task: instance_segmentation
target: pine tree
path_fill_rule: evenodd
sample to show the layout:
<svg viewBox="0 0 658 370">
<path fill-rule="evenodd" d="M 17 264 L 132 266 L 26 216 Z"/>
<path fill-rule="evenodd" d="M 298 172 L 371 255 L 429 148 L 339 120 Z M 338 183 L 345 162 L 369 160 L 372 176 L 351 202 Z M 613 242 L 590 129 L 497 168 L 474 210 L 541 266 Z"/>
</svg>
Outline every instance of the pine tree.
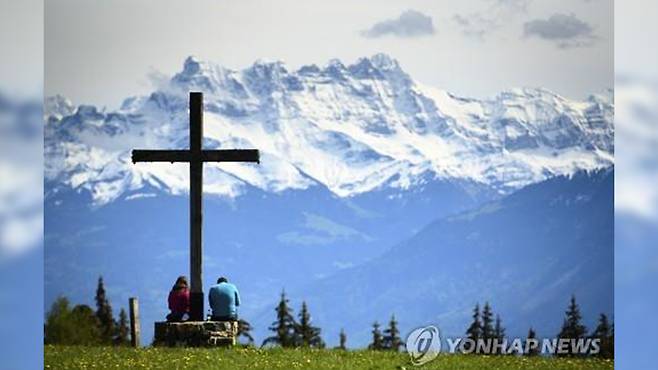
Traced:
<svg viewBox="0 0 658 370">
<path fill-rule="evenodd" d="M 299 321 L 297 325 L 295 325 L 295 337 L 297 342 L 297 346 L 307 347 L 324 348 L 324 343 L 320 336 L 321 329 L 311 325 L 311 317 L 306 302 L 303 302 L 301 310 L 299 314 Z"/>
<path fill-rule="evenodd" d="M 262 345 L 264 346 L 268 344 L 275 344 L 284 347 L 292 347 L 296 345 L 295 330 L 296 323 L 292 314 L 292 310 L 288 305 L 289 301 L 285 296 L 285 292 L 282 290 L 281 299 L 275 310 L 278 318 L 276 320 L 269 329 L 275 333 L 274 335 L 265 339 Z"/>
<path fill-rule="evenodd" d="M 599 321 L 597 326 L 592 334 L 592 337 L 600 340 L 600 351 L 598 355 L 599 357 L 608 358 L 614 358 L 614 339 L 613 328 L 605 314 L 601 313 L 599 317 Z"/>
<path fill-rule="evenodd" d="M 491 308 L 488 302 L 486 302 L 483 309 L 482 313 L 482 317 L 481 336 L 484 341 L 495 338 L 494 337 L 493 318 L 493 314 Z"/>
<path fill-rule="evenodd" d="M 118 322 L 116 326 L 117 327 L 117 331 L 115 339 L 115 344 L 120 345 L 128 345 L 130 341 L 129 335 L 130 333 L 128 325 L 128 318 L 126 313 L 123 307 L 120 311 L 119 318 Z"/>
<path fill-rule="evenodd" d="M 501 340 L 505 338 L 505 329 L 502 325 L 502 321 L 500 317 L 500 315 L 496 315 L 495 325 L 494 332 L 494 337 L 497 339 Z"/>
<path fill-rule="evenodd" d="M 567 310 L 565 313 L 565 318 L 560 332 L 558 335 L 558 339 L 581 339 L 585 337 L 587 330 L 585 326 L 581 322 L 582 317 L 580 311 L 580 309 L 576 302 L 575 296 L 572 296 Z M 569 355 L 576 355 L 575 350 L 570 344 Z"/>
<path fill-rule="evenodd" d="M 392 315 L 388 328 L 384 330 L 383 344 L 383 348 L 389 350 L 395 351 L 397 352 L 402 345 L 402 342 L 399 336 L 399 330 L 397 327 L 397 322 L 394 315 Z"/>
<path fill-rule="evenodd" d="M 539 344 L 538 343 L 537 347 L 530 348 L 528 344 L 530 340 L 536 340 L 536 334 L 532 327 L 530 328 L 528 332 L 527 338 L 524 344 L 524 349 L 527 350 L 526 355 L 529 356 L 534 356 L 538 355 L 540 350 L 539 348 Z"/>
<path fill-rule="evenodd" d="M 108 299 L 107 299 L 102 277 L 99 277 L 95 300 L 97 308 L 96 315 L 99 321 L 102 342 L 109 344 L 113 342 L 115 331 L 115 323 L 112 312 L 112 309 Z"/>
<path fill-rule="evenodd" d="M 344 350 L 348 349 L 346 347 L 346 343 L 347 339 L 346 334 L 342 328 L 341 329 L 339 336 L 339 344 L 338 349 Z"/>
<path fill-rule="evenodd" d="M 250 323 L 243 319 L 239 319 L 238 322 L 238 330 L 237 337 L 238 339 L 243 338 L 248 342 L 244 343 L 251 346 L 254 342 L 254 338 L 251 334 L 252 327 L 251 327 Z"/>
<path fill-rule="evenodd" d="M 474 308 L 472 316 L 473 320 L 466 332 L 467 338 L 472 340 L 476 343 L 482 336 L 482 325 L 480 319 L 480 311 L 479 304 L 476 304 L 475 308 Z"/>
<path fill-rule="evenodd" d="M 505 339 L 505 329 L 502 325 L 502 321 L 500 317 L 500 315 L 496 315 L 495 325 L 494 329 L 494 333 L 493 337 L 498 342 L 497 352 L 499 348 L 500 350 L 501 351 L 497 353 L 499 354 L 503 354 L 508 349 L 501 346 Z"/>
<path fill-rule="evenodd" d="M 373 328 L 372 333 L 373 338 L 372 342 L 368 347 L 369 349 L 374 350 L 382 350 L 383 348 L 383 340 L 381 332 L 379 328 L 380 326 L 379 324 L 376 320 L 373 324 Z"/>
</svg>

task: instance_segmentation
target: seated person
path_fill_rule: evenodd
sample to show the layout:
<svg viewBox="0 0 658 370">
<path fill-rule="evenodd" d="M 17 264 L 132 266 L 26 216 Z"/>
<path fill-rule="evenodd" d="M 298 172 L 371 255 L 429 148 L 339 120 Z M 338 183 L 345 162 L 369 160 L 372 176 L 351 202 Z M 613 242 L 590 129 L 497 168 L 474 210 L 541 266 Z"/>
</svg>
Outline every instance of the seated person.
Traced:
<svg viewBox="0 0 658 370">
<path fill-rule="evenodd" d="M 190 298 L 187 280 L 185 276 L 179 276 L 169 294 L 168 299 L 168 306 L 171 311 L 171 313 L 167 315 L 167 321 L 185 321 L 189 315 Z"/>
<path fill-rule="evenodd" d="M 209 293 L 209 303 L 212 310 L 211 321 L 232 321 L 238 319 L 237 308 L 240 304 L 240 298 L 239 293 L 235 285 L 229 283 L 225 277 L 221 277 L 217 280 L 217 284 L 211 287 Z"/>
</svg>

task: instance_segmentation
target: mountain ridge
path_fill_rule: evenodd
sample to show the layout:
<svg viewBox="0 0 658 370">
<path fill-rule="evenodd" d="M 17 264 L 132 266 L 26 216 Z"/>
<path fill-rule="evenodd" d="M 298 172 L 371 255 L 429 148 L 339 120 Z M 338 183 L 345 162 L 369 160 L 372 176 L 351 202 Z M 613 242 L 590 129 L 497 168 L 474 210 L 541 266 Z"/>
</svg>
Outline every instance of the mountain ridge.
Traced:
<svg viewBox="0 0 658 370">
<path fill-rule="evenodd" d="M 403 333 L 422 325 L 433 324 L 440 326 L 443 335 L 462 336 L 468 325 L 472 307 L 477 303 L 489 302 L 496 313 L 500 313 L 509 337 L 523 337 L 532 326 L 540 336 L 552 337 L 558 333 L 563 311 L 571 295 L 575 293 L 590 331 L 599 313 L 613 314 L 614 299 L 614 168 L 588 172 L 579 172 L 571 176 L 560 176 L 528 186 L 501 199 L 488 202 L 474 209 L 439 218 L 426 225 L 412 237 L 399 243 L 367 262 L 338 272 L 326 278 L 313 281 L 304 290 L 292 292 L 291 297 L 311 303 L 317 320 L 332 338 L 337 337 L 341 326 L 352 328 L 350 340 L 364 346 L 370 338 L 369 325 L 374 319 L 383 322 L 394 313 Z"/>
<path fill-rule="evenodd" d="M 325 66 L 309 65 L 290 72 L 283 62 L 257 61 L 250 67 L 237 71 L 189 57 L 184 61 L 183 69 L 150 95 L 126 98 L 119 110 L 108 112 L 89 105 L 75 106 L 60 95 L 46 100 L 46 180 L 53 188 L 63 187 L 90 192 L 95 205 L 102 205 L 149 185 L 171 194 L 186 193 L 187 173 L 185 165 L 151 164 L 131 165 L 128 154 L 132 148 L 186 148 L 188 139 L 187 92 L 193 90 L 204 91 L 206 124 L 204 145 L 208 148 L 255 147 L 261 150 L 263 161 L 260 167 L 241 164 L 206 164 L 206 193 L 231 198 L 239 196 L 250 186 L 272 192 L 323 185 L 339 197 L 349 197 L 383 187 L 404 191 L 414 186 L 428 173 L 441 180 L 454 181 L 466 180 L 487 186 L 502 194 L 553 176 L 606 167 L 612 165 L 614 149 L 611 98 L 592 95 L 586 102 L 571 101 L 545 89 L 510 89 L 489 100 L 464 98 L 416 83 L 395 60 L 383 53 L 346 65 L 334 59 Z"/>
</svg>

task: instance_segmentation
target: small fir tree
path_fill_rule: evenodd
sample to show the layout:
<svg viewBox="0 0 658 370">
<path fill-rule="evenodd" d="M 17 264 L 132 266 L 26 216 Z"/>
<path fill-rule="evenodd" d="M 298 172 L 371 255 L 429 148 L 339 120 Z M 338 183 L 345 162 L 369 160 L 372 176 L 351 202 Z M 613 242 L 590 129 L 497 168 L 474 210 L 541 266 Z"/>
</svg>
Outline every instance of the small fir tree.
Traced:
<svg viewBox="0 0 658 370">
<path fill-rule="evenodd" d="M 606 314 L 600 313 L 598 324 L 592 334 L 592 338 L 600 340 L 600 350 L 597 356 L 604 358 L 614 358 L 614 336 L 613 327 L 610 323 Z"/>
<path fill-rule="evenodd" d="M 265 339 L 262 345 L 275 344 L 284 347 L 294 347 L 296 343 L 295 330 L 296 323 L 292 314 L 292 310 L 289 306 L 289 300 L 286 298 L 284 290 L 281 294 L 281 299 L 275 310 L 277 315 L 276 321 L 272 323 L 269 330 L 274 332 L 274 335 Z"/>
<path fill-rule="evenodd" d="M 524 344 L 525 355 L 528 356 L 536 356 L 540 353 L 539 345 L 531 347 L 529 346 L 529 342 L 537 340 L 536 333 L 532 327 L 531 327 L 528 332 L 527 338 Z"/>
<path fill-rule="evenodd" d="M 496 317 L 494 329 L 494 339 L 497 341 L 498 345 L 496 348 L 497 352 L 497 354 L 503 354 L 506 352 L 507 348 L 503 347 L 503 343 L 505 339 L 505 329 L 502 325 L 502 321 L 500 317 L 500 315 L 496 315 Z"/>
<path fill-rule="evenodd" d="M 472 318 L 472 322 L 466 332 L 467 338 L 471 340 L 475 343 L 482 337 L 482 325 L 480 319 L 480 311 L 479 304 L 476 305 L 473 311 Z"/>
<path fill-rule="evenodd" d="M 130 342 L 130 331 L 128 325 L 128 317 L 123 307 L 120 311 L 119 318 L 117 325 L 117 332 L 115 342 L 118 345 L 128 345 Z"/>
<path fill-rule="evenodd" d="M 488 302 L 486 302 L 483 309 L 482 313 L 482 317 L 481 336 L 484 341 L 495 338 L 494 334 L 493 321 L 493 315 L 491 307 Z"/>
<path fill-rule="evenodd" d="M 395 351 L 397 352 L 402 345 L 402 342 L 399 336 L 398 324 L 396 320 L 394 315 L 392 315 L 388 328 L 384 330 L 383 344 L 383 348 L 389 350 Z"/>
<path fill-rule="evenodd" d="M 342 328 L 341 329 L 339 336 L 339 344 L 338 349 L 345 350 L 347 349 L 346 346 L 347 337 L 346 334 Z"/>
<path fill-rule="evenodd" d="M 306 302 L 303 302 L 301 310 L 299 314 L 299 321 L 297 325 L 295 325 L 295 337 L 297 341 L 296 345 L 298 346 L 307 347 L 324 348 L 324 343 L 320 336 L 321 329 L 311 325 L 311 317 Z"/>
<path fill-rule="evenodd" d="M 575 296 L 572 296 L 567 310 L 565 313 L 565 318 L 560 332 L 558 335 L 558 339 L 581 339 L 585 338 L 587 331 L 586 327 L 581 322 L 582 317 L 580 312 L 580 308 L 576 302 Z M 570 343 L 569 347 L 568 356 L 577 355 L 575 348 Z"/>
<path fill-rule="evenodd" d="M 99 276 L 95 299 L 97 308 L 96 312 L 96 316 L 99 322 L 101 335 L 101 339 L 103 343 L 112 343 L 115 335 L 115 321 L 113 317 L 111 306 L 106 296 L 106 292 L 104 287 L 103 278 Z"/>
<path fill-rule="evenodd" d="M 376 320 L 373 324 L 372 337 L 372 342 L 368 347 L 369 349 L 374 350 L 382 350 L 383 348 L 383 339 L 382 334 L 379 328 L 380 326 L 379 324 Z"/>
</svg>

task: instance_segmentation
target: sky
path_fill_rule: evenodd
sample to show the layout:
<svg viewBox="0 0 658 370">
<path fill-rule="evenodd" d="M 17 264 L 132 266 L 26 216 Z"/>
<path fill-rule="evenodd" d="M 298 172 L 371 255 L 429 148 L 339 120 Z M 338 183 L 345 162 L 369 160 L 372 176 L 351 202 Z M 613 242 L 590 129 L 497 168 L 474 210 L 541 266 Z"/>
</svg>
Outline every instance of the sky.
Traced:
<svg viewBox="0 0 658 370">
<path fill-rule="evenodd" d="M 170 75 L 181 70 L 184 59 L 190 55 L 235 69 L 246 68 L 258 59 L 281 60 L 292 68 L 312 63 L 323 65 L 335 57 L 349 64 L 361 57 L 383 52 L 395 57 L 410 75 L 419 82 L 465 96 L 488 97 L 508 88 L 526 86 L 545 87 L 571 98 L 582 98 L 613 86 L 613 0 L 488 0 L 452 1 L 352 1 L 284 0 L 272 1 L 198 0 L 194 1 L 142 0 L 91 1 L 87 0 L 50 0 L 45 3 L 45 51 L 46 95 L 62 94 L 78 104 L 88 103 L 117 108 L 125 97 L 147 93 L 154 88 L 150 76 L 161 74 Z"/>
<path fill-rule="evenodd" d="M 2 58 L 0 65 L 0 92 L 21 99 L 28 99 L 41 96 L 43 92 L 44 44 L 44 8 L 42 0 L 23 0 L 19 1 L 5 0 L 0 0 L 0 15 L 2 20 L 0 24 L 0 47 Z"/>
</svg>

